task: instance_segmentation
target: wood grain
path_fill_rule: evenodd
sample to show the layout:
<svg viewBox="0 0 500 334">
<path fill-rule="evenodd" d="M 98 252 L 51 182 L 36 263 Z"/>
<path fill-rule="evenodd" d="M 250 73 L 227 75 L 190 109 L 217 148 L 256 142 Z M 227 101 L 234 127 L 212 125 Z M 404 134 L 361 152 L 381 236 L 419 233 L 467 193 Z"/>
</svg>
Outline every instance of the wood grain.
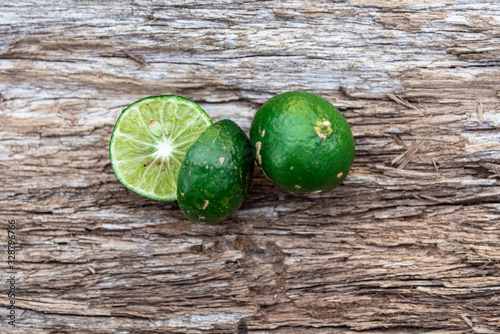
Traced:
<svg viewBox="0 0 500 334">
<path fill-rule="evenodd" d="M 3 227 L 1 247 L 6 250 L 6 222 L 14 218 L 19 226 L 18 311 L 26 311 L 15 330 L 2 321 L 0 330 L 7 333 L 483 333 L 500 333 L 500 3 L 493 1 L 354 0 L 350 1 L 172 1 L 163 3 L 140 0 L 127 2 L 53 1 L 2 1 L 0 16 L 0 217 Z M 113 125 L 122 109 L 139 98 L 157 94 L 178 94 L 197 101 L 214 120 L 230 118 L 248 131 L 254 113 L 269 96 L 289 90 L 310 91 L 328 98 L 346 117 L 354 132 L 358 153 L 351 173 L 342 186 L 327 194 L 300 196 L 279 190 L 257 170 L 251 193 L 241 209 L 228 221 L 215 227 L 188 223 L 175 203 L 158 203 L 126 191 L 112 174 L 107 149 Z M 2 293 L 0 303 L 5 315 L 8 298 Z M 6 258 L 0 265 L 5 273 Z"/>
</svg>

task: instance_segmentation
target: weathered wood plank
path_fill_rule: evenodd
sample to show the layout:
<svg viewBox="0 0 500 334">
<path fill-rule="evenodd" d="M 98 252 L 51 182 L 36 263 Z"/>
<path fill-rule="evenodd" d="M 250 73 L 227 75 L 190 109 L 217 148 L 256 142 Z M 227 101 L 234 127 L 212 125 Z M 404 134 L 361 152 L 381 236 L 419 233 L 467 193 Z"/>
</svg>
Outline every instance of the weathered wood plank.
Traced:
<svg viewBox="0 0 500 334">
<path fill-rule="evenodd" d="M 0 14 L 0 163 L 3 183 L 0 187 L 0 217 L 3 226 L 12 218 L 20 225 L 18 307 L 26 312 L 16 332 L 35 333 L 358 333 L 494 333 L 500 330 L 500 243 L 500 4 L 493 1 L 354 0 L 350 1 L 242 1 L 149 3 L 145 1 L 96 3 L 84 1 L 58 3 L 43 1 L 2 2 Z M 114 178 L 106 151 L 112 128 L 121 110 L 136 99 L 155 94 L 179 94 L 199 102 L 213 119 L 231 118 L 248 131 L 254 112 L 270 96 L 288 90 L 307 90 L 324 96 L 340 109 L 354 130 L 358 153 L 351 174 L 342 186 L 328 194 L 301 196 L 280 191 L 257 170 L 252 190 L 243 207 L 229 221 L 217 226 L 194 225 L 185 220 L 176 204 L 152 202 L 129 192 Z M 3 310 L 9 301 L 4 294 L 0 298 Z M 5 322 L 0 328 L 14 332 Z"/>
</svg>

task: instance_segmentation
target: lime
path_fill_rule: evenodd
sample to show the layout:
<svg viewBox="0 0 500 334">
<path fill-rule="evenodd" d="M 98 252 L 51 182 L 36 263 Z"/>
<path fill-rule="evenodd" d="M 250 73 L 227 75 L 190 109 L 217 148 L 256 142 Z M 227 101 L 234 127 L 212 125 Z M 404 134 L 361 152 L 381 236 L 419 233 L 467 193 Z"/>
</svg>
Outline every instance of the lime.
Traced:
<svg viewBox="0 0 500 334">
<path fill-rule="evenodd" d="M 342 114 L 331 104 L 326 100 L 314 94 L 294 91 L 277 95 L 270 99 L 258 109 L 251 126 L 250 135 L 252 148 L 257 161 L 266 175 L 279 186 L 291 192 L 302 193 L 317 193 L 330 191 L 341 183 L 345 179 L 351 168 L 355 154 L 355 142 L 349 126 Z"/>
<path fill-rule="evenodd" d="M 165 201 L 176 200 L 178 173 L 187 151 L 192 144 L 212 122 L 206 113 L 194 102 L 179 96 L 164 95 L 149 97 L 138 101 L 132 104 L 122 112 L 115 125 L 109 147 L 111 164 L 114 172 L 119 181 L 130 190 L 138 194 L 154 200 Z"/>
<path fill-rule="evenodd" d="M 194 143 L 188 151 L 179 172 L 177 194 L 179 206 L 188 219 L 194 222 L 209 223 L 216 223 L 227 219 L 240 207 L 249 191 L 253 176 L 254 163 L 249 140 L 240 127 L 230 120 L 222 120 L 210 126 Z"/>
</svg>

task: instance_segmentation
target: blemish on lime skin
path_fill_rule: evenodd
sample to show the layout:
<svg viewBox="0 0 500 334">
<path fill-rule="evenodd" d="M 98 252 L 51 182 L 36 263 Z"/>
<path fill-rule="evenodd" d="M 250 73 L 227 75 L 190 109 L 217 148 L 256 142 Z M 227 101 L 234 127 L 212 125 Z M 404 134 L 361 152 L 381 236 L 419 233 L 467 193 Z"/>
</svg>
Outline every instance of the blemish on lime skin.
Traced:
<svg viewBox="0 0 500 334">
<path fill-rule="evenodd" d="M 259 164 L 263 163 L 262 162 L 262 158 L 260 152 L 262 144 L 260 141 L 255 144 L 256 150 L 256 157 Z"/>
</svg>

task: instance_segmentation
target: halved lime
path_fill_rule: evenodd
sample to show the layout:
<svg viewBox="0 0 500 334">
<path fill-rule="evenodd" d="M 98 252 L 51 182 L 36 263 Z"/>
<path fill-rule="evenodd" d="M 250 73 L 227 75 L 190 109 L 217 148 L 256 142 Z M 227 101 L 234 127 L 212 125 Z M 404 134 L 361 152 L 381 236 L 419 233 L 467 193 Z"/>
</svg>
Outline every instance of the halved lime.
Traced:
<svg viewBox="0 0 500 334">
<path fill-rule="evenodd" d="M 148 198 L 161 201 L 172 201 L 177 199 L 177 179 L 180 167 L 188 150 L 192 144 L 212 123 L 208 115 L 194 102 L 180 96 L 164 95 L 145 98 L 132 104 L 122 112 L 115 125 L 109 146 L 111 164 L 114 172 L 119 181 L 131 191 Z"/>
</svg>

